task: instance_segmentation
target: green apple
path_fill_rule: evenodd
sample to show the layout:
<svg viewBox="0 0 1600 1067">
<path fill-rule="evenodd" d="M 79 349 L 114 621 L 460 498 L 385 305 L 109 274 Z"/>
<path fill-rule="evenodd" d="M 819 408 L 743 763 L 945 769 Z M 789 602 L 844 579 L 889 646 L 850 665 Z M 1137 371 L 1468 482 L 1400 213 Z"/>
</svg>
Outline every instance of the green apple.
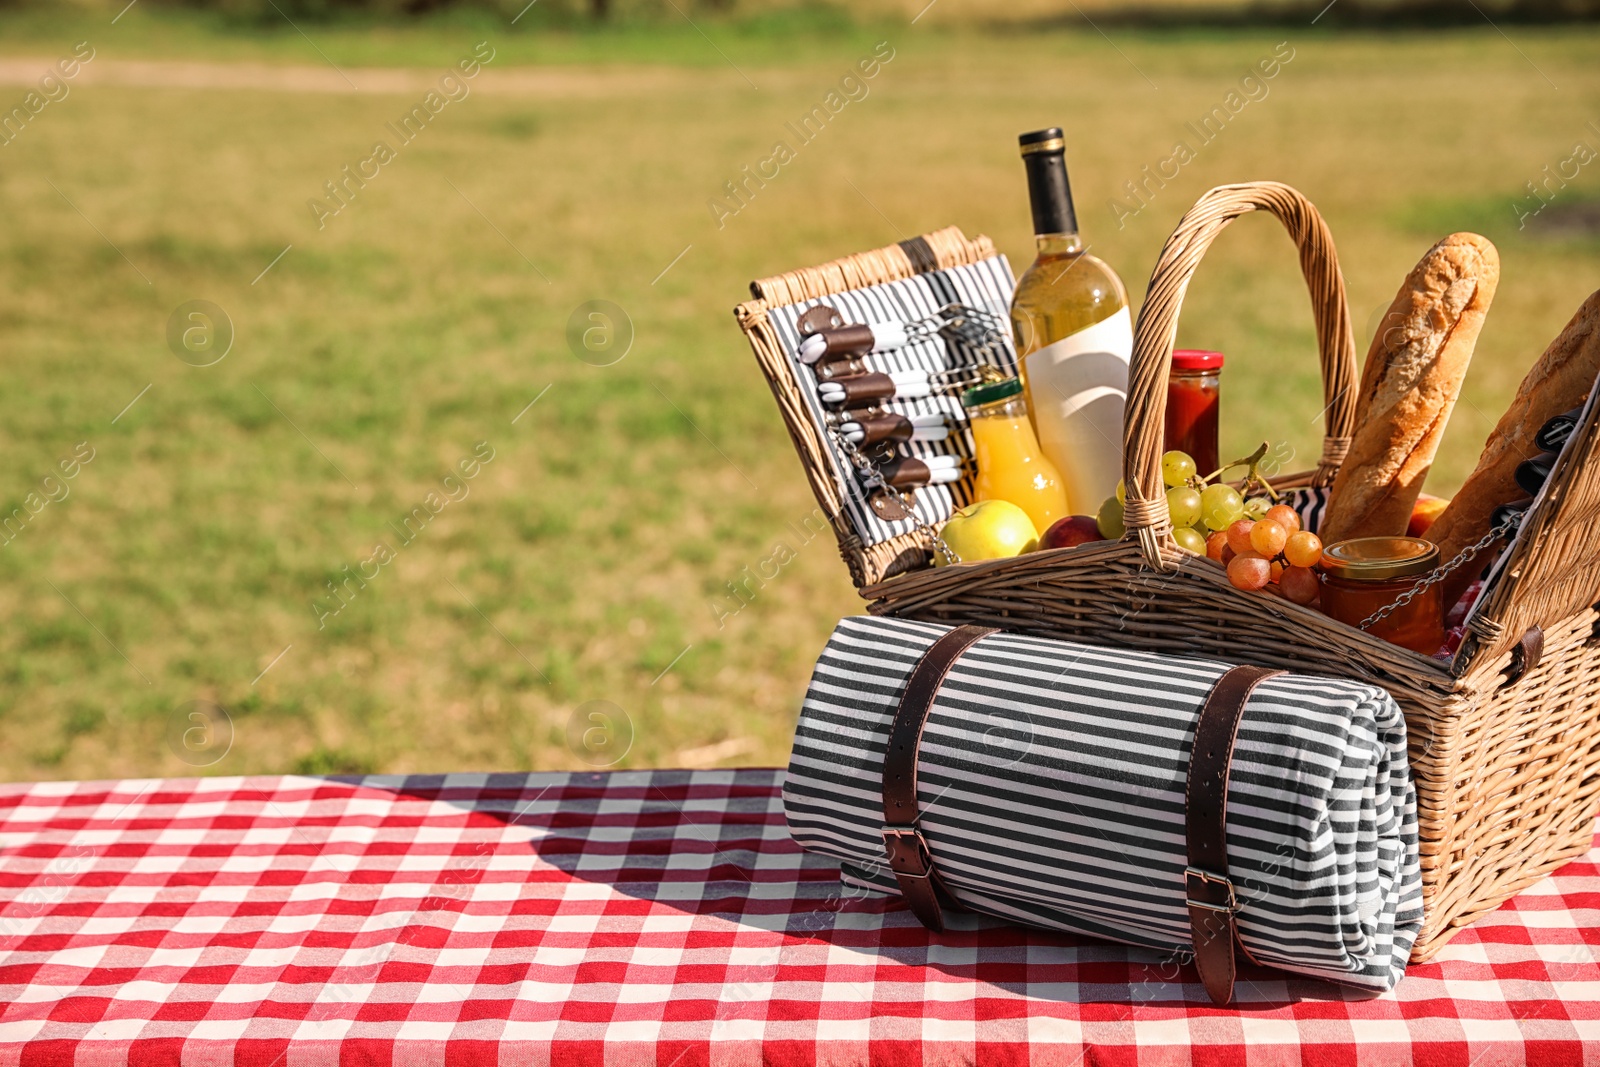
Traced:
<svg viewBox="0 0 1600 1067">
<path fill-rule="evenodd" d="M 945 524 L 941 531 L 941 538 L 962 561 L 970 561 L 1011 557 L 1034 550 L 1039 535 L 1029 515 L 1020 507 L 1008 501 L 995 499 L 976 502 L 958 510 Z M 947 562 L 936 553 L 936 565 Z"/>
</svg>

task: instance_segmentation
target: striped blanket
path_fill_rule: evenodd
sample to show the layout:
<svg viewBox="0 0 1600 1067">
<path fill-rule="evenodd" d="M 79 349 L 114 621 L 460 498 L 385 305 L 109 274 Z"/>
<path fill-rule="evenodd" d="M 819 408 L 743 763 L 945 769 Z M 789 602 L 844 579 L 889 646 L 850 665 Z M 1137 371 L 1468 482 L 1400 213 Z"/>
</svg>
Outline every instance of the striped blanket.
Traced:
<svg viewBox="0 0 1600 1067">
<path fill-rule="evenodd" d="M 1184 796 L 1189 751 L 1200 705 L 1227 665 L 1000 632 L 981 639 L 952 668 L 929 714 L 919 759 L 920 822 L 938 870 L 964 907 L 1015 921 L 1170 951 L 1186 950 Z M 1226 838 L 1230 873 L 1243 906 L 1237 918 L 1241 943 L 1257 962 L 1292 972 L 1386 991 L 1400 978 L 1422 919 L 1416 798 L 1409 775 L 1403 717 L 1393 698 L 1378 687 L 1286 673 L 1263 681 L 1244 706 L 1229 781 Z M 800 846 L 840 859 L 848 880 L 897 893 L 896 881 L 883 862 L 881 776 L 888 731 L 902 690 L 917 660 L 947 627 L 890 618 L 851 617 L 840 622 L 816 666 L 798 725 L 783 796 L 788 824 Z"/>
</svg>

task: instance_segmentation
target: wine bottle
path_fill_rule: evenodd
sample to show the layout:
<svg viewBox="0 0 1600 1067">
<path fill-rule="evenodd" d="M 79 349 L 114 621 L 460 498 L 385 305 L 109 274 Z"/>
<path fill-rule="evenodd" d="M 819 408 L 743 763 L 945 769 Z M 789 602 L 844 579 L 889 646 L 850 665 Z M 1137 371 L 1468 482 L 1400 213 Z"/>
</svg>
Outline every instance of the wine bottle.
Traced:
<svg viewBox="0 0 1600 1067">
<path fill-rule="evenodd" d="M 1132 326 L 1125 286 L 1112 267 L 1086 250 L 1079 235 L 1064 156 L 1064 134 L 1058 127 L 1021 134 L 1019 142 L 1027 176 L 1038 256 L 1020 279 L 1013 298 L 1011 318 L 1031 415 L 1041 448 L 1062 475 L 1071 509 L 1076 513 L 1094 514 L 1121 477 L 1123 413 L 1132 345 Z"/>
</svg>

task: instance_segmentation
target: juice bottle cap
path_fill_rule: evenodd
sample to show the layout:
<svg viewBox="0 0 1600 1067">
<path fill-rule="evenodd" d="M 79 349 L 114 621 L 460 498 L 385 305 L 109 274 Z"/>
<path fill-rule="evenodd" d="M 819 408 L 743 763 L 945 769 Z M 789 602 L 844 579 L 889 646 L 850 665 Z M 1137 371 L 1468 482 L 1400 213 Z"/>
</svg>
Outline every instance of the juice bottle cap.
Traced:
<svg viewBox="0 0 1600 1067">
<path fill-rule="evenodd" d="M 962 394 L 962 405 L 967 408 L 973 408 L 993 403 L 1021 394 L 1023 389 L 1020 379 L 1014 377 L 997 382 L 986 383 L 967 390 Z"/>
<path fill-rule="evenodd" d="M 1172 353 L 1172 367 L 1174 371 L 1186 372 L 1220 370 L 1223 366 L 1224 358 L 1222 353 L 1208 350 L 1174 349 Z"/>
</svg>

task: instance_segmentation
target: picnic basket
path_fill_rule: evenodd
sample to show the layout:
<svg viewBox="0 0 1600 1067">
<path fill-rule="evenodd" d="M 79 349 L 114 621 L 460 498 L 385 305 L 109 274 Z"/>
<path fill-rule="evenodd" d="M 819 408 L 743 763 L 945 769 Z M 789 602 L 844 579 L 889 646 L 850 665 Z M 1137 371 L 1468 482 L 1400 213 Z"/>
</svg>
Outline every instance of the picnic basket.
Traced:
<svg viewBox="0 0 1600 1067">
<path fill-rule="evenodd" d="M 1313 205 L 1295 189 L 1271 181 L 1215 187 L 1185 214 L 1161 251 L 1137 319 L 1125 419 L 1126 536 L 1122 540 L 934 568 L 927 536 L 914 531 L 877 546 L 864 546 L 845 521 L 821 439 L 798 403 L 792 362 L 765 319 L 769 309 L 991 256 L 988 238 L 967 239 L 954 229 L 751 284 L 754 298 L 735 310 L 774 393 L 819 502 L 834 525 L 842 554 L 871 613 L 949 624 L 976 624 L 1156 652 L 1162 651 L 1371 682 L 1391 692 L 1405 713 L 1419 812 L 1425 924 L 1411 953 L 1414 963 L 1430 959 L 1459 930 L 1590 847 L 1600 795 L 1600 569 L 1600 404 L 1589 404 L 1488 592 L 1469 616 L 1466 638 L 1453 661 L 1436 660 L 1398 647 L 1278 596 L 1234 590 L 1220 567 L 1180 551 L 1171 537 L 1159 470 L 1167 375 L 1185 290 L 1213 241 L 1236 217 L 1259 209 L 1277 217 L 1296 244 L 1315 319 L 1324 388 L 1325 440 L 1315 469 L 1272 479 L 1276 487 L 1329 486 L 1344 457 L 1354 421 L 1358 372 L 1344 285 L 1330 231 Z"/>
</svg>

